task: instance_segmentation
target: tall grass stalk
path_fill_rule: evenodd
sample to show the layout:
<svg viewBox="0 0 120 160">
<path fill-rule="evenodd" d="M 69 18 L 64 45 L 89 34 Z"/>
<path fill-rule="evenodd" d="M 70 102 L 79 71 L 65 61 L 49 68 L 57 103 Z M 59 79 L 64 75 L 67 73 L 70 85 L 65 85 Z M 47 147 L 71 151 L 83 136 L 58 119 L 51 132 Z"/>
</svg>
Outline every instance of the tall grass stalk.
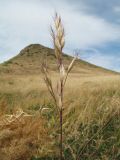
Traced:
<svg viewBox="0 0 120 160">
<path fill-rule="evenodd" d="M 44 76 L 44 80 L 48 89 L 48 90 L 53 98 L 59 113 L 60 125 L 60 160 L 62 160 L 63 156 L 63 127 L 62 129 L 63 123 L 63 107 L 64 93 L 64 89 L 66 82 L 68 76 L 72 68 L 77 57 L 73 58 L 72 62 L 71 62 L 66 71 L 63 62 L 63 52 L 62 52 L 65 45 L 65 33 L 63 25 L 61 19 L 61 18 L 56 12 L 54 19 L 54 27 L 51 27 L 51 34 L 53 42 L 54 48 L 54 52 L 56 57 L 58 70 L 59 72 L 59 80 L 57 81 L 57 85 L 56 90 L 53 86 L 52 80 L 50 78 L 48 69 L 46 61 L 43 62 L 42 67 L 42 72 Z"/>
</svg>

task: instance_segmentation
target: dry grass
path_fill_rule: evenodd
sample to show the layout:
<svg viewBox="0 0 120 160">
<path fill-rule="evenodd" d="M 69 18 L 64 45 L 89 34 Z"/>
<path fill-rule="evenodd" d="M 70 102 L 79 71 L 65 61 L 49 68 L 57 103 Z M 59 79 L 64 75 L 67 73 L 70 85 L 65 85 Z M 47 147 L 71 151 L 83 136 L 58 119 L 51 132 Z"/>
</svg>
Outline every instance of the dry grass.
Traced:
<svg viewBox="0 0 120 160">
<path fill-rule="evenodd" d="M 90 137 L 94 136 L 97 132 L 97 136 L 93 138 L 92 142 L 80 153 L 82 158 L 87 160 L 91 155 L 96 159 L 114 159 L 119 156 L 120 134 L 119 126 L 120 122 L 119 116 L 120 106 L 120 76 L 115 75 L 103 76 L 97 76 L 91 75 L 86 77 L 79 74 L 73 74 L 68 77 L 68 81 L 66 85 L 65 91 L 64 112 L 64 122 L 63 126 L 64 130 L 64 142 L 65 146 L 64 151 L 67 156 L 72 154 L 71 159 L 76 159 L 77 153 L 79 147 L 79 152 L 83 149 L 85 144 L 89 141 Z M 58 129 L 56 124 L 58 120 L 56 116 L 54 119 L 54 111 L 44 110 L 45 115 L 34 117 L 30 117 L 25 120 L 24 118 L 14 124 L 5 126 L 1 128 L 0 136 L 1 136 L 0 142 L 1 146 L 0 151 L 0 155 L 3 155 L 3 159 L 9 160 L 11 155 L 13 160 L 14 160 L 14 156 L 18 157 L 24 155 L 24 154 L 29 157 L 37 155 L 41 156 L 50 155 L 50 153 L 56 155 L 58 152 L 58 139 L 56 139 L 58 136 Z M 2 108 L 1 113 L 6 112 L 10 114 L 13 114 L 12 108 L 16 108 L 20 107 L 24 108 L 25 112 L 29 113 L 34 115 L 41 107 L 52 107 L 53 103 L 51 98 L 47 92 L 46 87 L 40 76 L 27 76 L 27 78 L 23 76 L 15 76 L 17 77 L 9 76 L 4 76 L 0 78 L 1 83 L 0 92 L 0 103 Z M 112 119 L 103 132 L 98 132 L 112 117 Z M 56 81 L 57 77 L 56 73 L 51 75 L 53 81 Z M 50 143 L 46 143 L 46 136 L 50 139 Z M 32 153 L 31 151 L 31 147 L 28 145 L 32 143 Z M 19 147 L 24 150 L 19 151 L 18 153 Z M 48 122 L 46 123 L 44 122 L 44 118 Z M 40 139 L 38 141 L 38 133 Z M 2 109 L 6 106 L 6 109 Z M 35 129 L 38 132 L 34 132 Z M 24 159 L 25 156 L 20 160 Z M 8 82 L 13 82 L 12 84 Z M 114 118 L 114 114 L 116 115 Z M 36 146 L 38 147 L 36 150 Z M 43 147 L 41 150 L 41 146 Z"/>
<path fill-rule="evenodd" d="M 93 77 L 92 79 L 84 78 L 84 81 L 79 82 L 79 88 L 77 78 L 75 82 L 71 87 L 68 83 L 69 88 L 69 92 L 66 103 L 66 111 L 64 117 L 65 117 L 64 122 L 64 128 L 65 134 L 64 132 L 65 139 L 67 138 L 65 147 L 67 152 L 71 152 L 74 159 L 111 159 L 119 159 L 120 155 L 119 144 L 120 146 L 120 131 L 119 127 L 120 121 L 119 115 L 120 117 L 120 81 L 119 76 L 112 76 L 106 77 Z"/>
<path fill-rule="evenodd" d="M 18 109 L 14 110 L 12 114 L 8 114 L 4 112 L 6 111 L 1 111 L 0 122 L 0 160 L 30 160 L 33 155 L 45 156 L 48 152 L 49 155 L 51 152 L 49 149 L 49 147 L 45 147 L 47 143 L 51 143 L 51 140 L 49 136 L 48 135 L 48 131 L 46 127 L 45 126 L 45 121 L 41 116 L 39 113 L 33 114 L 28 114 L 17 108 Z M 43 152 L 44 149 L 44 154 Z"/>
<path fill-rule="evenodd" d="M 56 12 L 55 16 L 54 21 L 54 27 L 51 27 L 51 34 L 53 42 L 54 48 L 54 52 L 56 59 L 57 67 L 59 75 L 58 77 L 59 77 L 57 81 L 57 85 L 55 86 L 49 75 L 47 60 L 43 61 L 42 66 L 42 71 L 44 78 L 45 83 L 47 87 L 48 91 L 51 95 L 55 103 L 56 108 L 58 111 L 59 118 L 60 122 L 59 126 L 60 138 L 60 160 L 64 159 L 63 158 L 63 115 L 64 103 L 63 105 L 64 97 L 64 89 L 68 76 L 72 69 L 75 61 L 77 60 L 77 57 L 74 57 L 68 66 L 66 70 L 63 61 L 64 54 L 63 56 L 63 50 L 65 43 L 65 34 L 64 27 L 61 20 L 61 18 Z"/>
</svg>

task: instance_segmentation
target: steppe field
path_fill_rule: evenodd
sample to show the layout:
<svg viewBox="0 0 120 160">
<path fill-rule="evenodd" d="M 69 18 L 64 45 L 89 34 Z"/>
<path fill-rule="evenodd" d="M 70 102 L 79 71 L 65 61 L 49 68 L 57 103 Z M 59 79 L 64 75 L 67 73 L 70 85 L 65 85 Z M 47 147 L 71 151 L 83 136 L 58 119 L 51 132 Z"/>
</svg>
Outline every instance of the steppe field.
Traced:
<svg viewBox="0 0 120 160">
<path fill-rule="evenodd" d="M 49 73 L 53 83 L 53 87 L 57 85 L 58 74 L 55 68 L 55 58 L 52 54 L 53 50 L 39 45 L 30 45 L 21 51 L 16 57 L 0 65 L 0 115 L 0 160 L 50 160 L 59 159 L 59 116 L 53 100 L 48 91 L 43 79 L 43 76 L 40 69 L 42 53 L 47 53 L 47 57 L 49 66 L 50 73 Z M 77 60 L 74 67 L 69 75 L 65 88 L 64 93 L 63 131 L 63 155 L 65 160 L 120 160 L 120 77 L 119 73 L 107 70 L 88 63 L 81 60 Z M 71 59 L 70 56 L 64 55 L 65 62 L 66 67 Z"/>
</svg>

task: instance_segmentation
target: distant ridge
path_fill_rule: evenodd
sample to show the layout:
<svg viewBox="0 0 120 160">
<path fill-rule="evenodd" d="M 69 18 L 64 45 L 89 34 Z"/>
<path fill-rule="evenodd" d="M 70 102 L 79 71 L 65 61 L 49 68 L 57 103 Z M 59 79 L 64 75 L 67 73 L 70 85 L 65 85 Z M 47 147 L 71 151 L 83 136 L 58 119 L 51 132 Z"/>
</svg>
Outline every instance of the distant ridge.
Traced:
<svg viewBox="0 0 120 160">
<path fill-rule="evenodd" d="M 55 71 L 56 69 L 56 61 L 54 53 L 54 50 L 52 49 L 39 44 L 31 44 L 20 51 L 20 53 L 16 56 L 0 65 L 0 73 L 3 74 L 40 74 L 41 72 L 41 66 L 42 62 L 45 57 L 47 58 L 47 62 L 49 67 L 51 71 Z M 86 75 L 87 74 L 117 74 L 119 73 L 106 69 L 102 68 L 79 59 L 80 60 L 77 60 L 73 69 L 72 72 L 77 73 L 75 72 Z M 64 54 L 64 63 L 66 68 L 68 64 L 69 64 L 72 59 L 72 57 L 68 55 Z"/>
</svg>

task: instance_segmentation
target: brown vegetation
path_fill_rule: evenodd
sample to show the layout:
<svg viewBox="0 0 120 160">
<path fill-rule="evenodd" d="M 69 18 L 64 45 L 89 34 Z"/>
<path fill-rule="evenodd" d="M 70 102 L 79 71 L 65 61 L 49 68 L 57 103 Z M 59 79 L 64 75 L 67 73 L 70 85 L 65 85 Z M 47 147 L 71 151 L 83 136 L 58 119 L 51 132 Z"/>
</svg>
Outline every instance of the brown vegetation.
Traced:
<svg viewBox="0 0 120 160">
<path fill-rule="evenodd" d="M 69 74 L 68 81 L 67 80 L 64 97 L 65 96 L 63 120 L 64 144 L 64 154 L 70 159 L 76 158 L 77 154 L 78 148 L 82 158 L 87 160 L 91 155 L 96 159 L 114 159 L 119 156 L 120 134 L 119 126 L 120 122 L 119 114 L 120 112 L 120 103 L 119 99 L 120 95 L 120 75 L 102 76 L 82 76 L 78 74 L 72 74 L 74 75 Z M 13 114 L 12 108 L 17 108 L 22 107 L 25 112 L 34 116 L 26 119 L 26 121 L 24 116 L 19 122 L 14 123 L 15 127 L 14 131 L 9 125 L 5 126 L 0 129 L 0 135 L 4 138 L 0 140 L 1 147 L 0 148 L 1 155 L 3 155 L 7 160 L 11 159 L 6 155 L 12 155 L 13 152 L 16 157 L 19 151 L 15 148 L 20 146 L 22 150 L 26 145 L 27 143 L 27 147 L 25 151 L 25 155 L 29 157 L 36 156 L 36 157 L 47 156 L 51 155 L 53 157 L 59 154 L 58 149 L 58 124 L 59 120 L 54 111 L 53 101 L 47 92 L 46 87 L 43 82 L 41 77 L 37 76 L 31 77 L 33 76 L 24 77 L 14 76 L 4 77 L 4 76 L 0 78 L 1 83 L 0 92 L 0 105 L 2 109 L 0 113 Z M 44 135 L 40 136 L 40 140 L 38 142 L 37 133 L 43 131 Z M 31 140 L 28 142 L 33 143 L 32 153 L 29 147 L 29 143 L 26 142 L 27 140 Z M 51 79 L 55 82 L 57 78 L 57 74 L 53 74 Z M 34 128 L 32 124 L 39 125 L 38 130 Z M 81 151 L 85 144 L 87 144 L 86 150 Z M 31 133 L 27 137 L 28 127 Z M 88 145 L 89 140 L 92 136 L 93 138 L 91 142 Z M 103 129 L 104 125 L 109 122 L 105 129 Z M 42 110 L 42 114 L 38 112 L 43 108 L 47 108 Z M 31 134 L 34 134 L 34 140 L 32 140 Z M 34 114 L 42 115 L 36 117 Z M 21 154 L 18 157 L 23 155 L 21 150 Z M 13 82 L 13 84 L 9 84 L 9 82 Z M 24 120 L 26 123 L 22 124 Z M 95 133 L 97 136 L 93 137 Z M 4 109 L 6 105 L 7 109 Z M 1 121 L 3 116 L 1 115 Z M 20 133 L 22 132 L 24 136 Z M 8 140 L 10 137 L 10 142 Z M 94 152 L 91 150 L 94 149 Z M 70 158 L 67 156 L 70 155 Z M 23 126 L 23 130 L 21 126 Z"/>
<path fill-rule="evenodd" d="M 0 160 L 30 160 L 30 158 L 34 155 L 38 155 L 38 153 L 40 154 L 43 147 L 45 148 L 46 143 L 44 141 L 45 139 L 49 141 L 50 141 L 47 134 L 47 130 L 45 127 L 45 123 L 43 119 L 40 115 L 41 114 L 28 114 L 24 112 L 20 109 L 17 109 L 14 113 L 8 114 L 1 111 L 0 124 Z"/>
</svg>

